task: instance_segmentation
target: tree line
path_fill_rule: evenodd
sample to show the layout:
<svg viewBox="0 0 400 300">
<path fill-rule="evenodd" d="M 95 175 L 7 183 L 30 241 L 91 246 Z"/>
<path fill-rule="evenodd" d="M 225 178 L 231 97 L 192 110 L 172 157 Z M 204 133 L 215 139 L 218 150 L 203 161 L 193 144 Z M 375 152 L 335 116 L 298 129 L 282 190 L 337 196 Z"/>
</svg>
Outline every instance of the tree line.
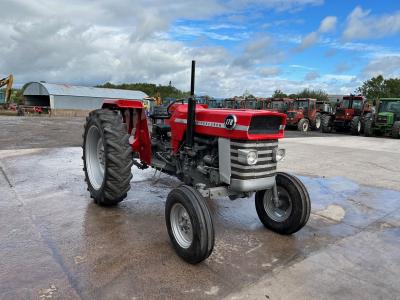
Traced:
<svg viewBox="0 0 400 300">
<path fill-rule="evenodd" d="M 361 94 L 369 100 L 375 100 L 381 98 L 400 97 L 400 78 L 390 78 L 386 79 L 381 75 L 379 75 L 363 82 L 364 83 L 353 92 L 356 94 Z M 118 89 L 133 90 L 140 90 L 152 97 L 173 98 L 183 98 L 188 97 L 190 93 L 187 91 L 182 91 L 171 85 L 171 81 L 168 85 L 158 85 L 150 83 L 129 83 L 115 84 L 108 82 L 104 84 L 95 87 Z M 315 90 L 306 88 L 297 93 L 287 94 L 278 88 L 271 97 L 278 98 L 314 98 L 319 100 L 328 101 L 328 94 L 322 90 Z M 22 104 L 23 102 L 23 88 L 21 89 L 13 89 L 11 96 L 11 102 Z M 247 90 L 246 94 L 251 95 Z"/>
</svg>

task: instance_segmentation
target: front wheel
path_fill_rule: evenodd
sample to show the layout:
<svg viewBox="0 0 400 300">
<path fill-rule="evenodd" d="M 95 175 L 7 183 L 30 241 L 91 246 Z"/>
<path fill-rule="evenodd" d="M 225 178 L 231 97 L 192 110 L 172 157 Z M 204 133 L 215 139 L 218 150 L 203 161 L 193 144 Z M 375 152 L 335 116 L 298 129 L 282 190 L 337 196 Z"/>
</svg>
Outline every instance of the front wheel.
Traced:
<svg viewBox="0 0 400 300">
<path fill-rule="evenodd" d="M 309 129 L 310 123 L 309 125 L 309 120 L 304 118 L 300 120 L 298 124 L 298 130 L 302 132 L 307 132 Z"/>
<path fill-rule="evenodd" d="M 187 185 L 183 185 L 172 190 L 169 194 L 167 198 L 165 210 L 166 226 L 172 243 L 178 255 L 187 262 L 192 264 L 196 264 L 208 258 L 212 251 L 214 246 L 214 229 L 212 219 L 206 201 L 197 190 Z"/>
<path fill-rule="evenodd" d="M 299 179 L 292 175 L 283 172 L 279 172 L 276 177 L 276 182 L 279 201 L 275 203 L 272 189 L 260 191 L 256 192 L 255 201 L 256 210 L 260 220 L 264 225 L 267 228 L 281 234 L 291 234 L 296 232 L 302 228 L 307 222 L 310 216 L 311 204 L 308 192 L 306 188 Z"/>
<path fill-rule="evenodd" d="M 400 121 L 395 121 L 393 125 L 391 134 L 393 138 L 398 138 L 396 139 L 400 138 Z"/>
<path fill-rule="evenodd" d="M 362 125 L 361 118 L 359 116 L 354 116 L 351 122 L 351 125 L 350 130 L 352 135 L 360 135 L 360 134 L 362 130 Z"/>
</svg>

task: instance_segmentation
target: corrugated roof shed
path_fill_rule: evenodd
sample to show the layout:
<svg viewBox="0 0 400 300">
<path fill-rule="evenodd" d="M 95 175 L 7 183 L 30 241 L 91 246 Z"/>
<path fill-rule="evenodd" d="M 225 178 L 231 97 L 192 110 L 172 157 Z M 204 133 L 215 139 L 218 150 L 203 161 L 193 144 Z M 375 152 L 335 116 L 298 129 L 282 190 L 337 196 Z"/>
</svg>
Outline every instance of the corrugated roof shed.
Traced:
<svg viewBox="0 0 400 300">
<path fill-rule="evenodd" d="M 122 99 L 130 99 L 141 100 L 147 96 L 146 94 L 140 91 L 125 90 L 117 89 L 98 88 L 92 87 L 78 86 L 63 84 L 57 84 L 38 82 L 30 82 L 26 87 L 24 91 L 24 96 L 45 96 L 50 95 L 67 96 L 88 97 L 99 98 Z"/>
</svg>

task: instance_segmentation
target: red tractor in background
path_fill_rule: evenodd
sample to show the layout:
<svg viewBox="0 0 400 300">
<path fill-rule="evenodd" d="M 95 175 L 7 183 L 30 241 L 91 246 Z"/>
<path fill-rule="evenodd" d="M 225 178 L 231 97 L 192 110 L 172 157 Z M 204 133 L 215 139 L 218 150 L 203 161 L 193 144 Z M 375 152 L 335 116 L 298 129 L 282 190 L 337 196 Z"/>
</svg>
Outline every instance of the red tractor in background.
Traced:
<svg viewBox="0 0 400 300">
<path fill-rule="evenodd" d="M 232 199 L 255 196 L 255 207 L 259 218 L 265 227 L 282 234 L 291 234 L 301 229 L 308 221 L 310 214 L 310 200 L 307 190 L 300 180 L 292 175 L 277 171 L 277 163 L 285 157 L 285 151 L 278 148 L 278 140 L 284 137 L 284 130 L 286 123 L 286 115 L 278 112 L 255 110 L 209 109 L 206 104 L 197 104 L 194 95 L 194 60 L 192 66 L 191 96 L 186 104 L 181 100 L 172 101 L 164 110 L 157 110 L 147 119 L 142 100 L 106 100 L 101 108 L 91 112 L 87 118 L 83 138 L 83 157 L 85 178 L 90 195 L 97 204 L 104 206 L 116 205 L 127 197 L 132 176 L 131 168 L 134 164 L 139 169 L 151 168 L 175 177 L 182 181 L 182 185 L 171 190 L 167 198 L 165 208 L 166 227 L 173 246 L 179 256 L 189 263 L 200 263 L 212 253 L 214 244 L 214 227 L 211 214 L 206 199 L 228 196 Z"/>
<path fill-rule="evenodd" d="M 268 105 L 267 109 L 271 111 L 276 111 L 282 113 L 286 113 L 290 107 L 294 100 L 290 98 L 272 98 L 269 102 L 267 102 Z"/>
<path fill-rule="evenodd" d="M 300 98 L 302 99 L 297 99 L 292 102 L 290 108 L 287 112 L 287 126 L 297 127 L 298 131 L 306 132 L 311 129 L 315 130 L 319 130 L 321 125 L 321 114 L 317 110 L 316 99 L 304 98 Z"/>
<path fill-rule="evenodd" d="M 353 95 L 348 96 L 344 96 L 342 101 L 338 103 L 335 112 L 330 114 L 326 114 L 322 116 L 322 122 L 321 124 L 322 132 L 329 133 L 333 131 L 349 131 L 353 135 L 360 135 L 363 131 L 365 119 L 369 117 L 372 111 L 370 105 L 367 101 L 366 98 L 360 95 L 357 96 Z"/>
</svg>

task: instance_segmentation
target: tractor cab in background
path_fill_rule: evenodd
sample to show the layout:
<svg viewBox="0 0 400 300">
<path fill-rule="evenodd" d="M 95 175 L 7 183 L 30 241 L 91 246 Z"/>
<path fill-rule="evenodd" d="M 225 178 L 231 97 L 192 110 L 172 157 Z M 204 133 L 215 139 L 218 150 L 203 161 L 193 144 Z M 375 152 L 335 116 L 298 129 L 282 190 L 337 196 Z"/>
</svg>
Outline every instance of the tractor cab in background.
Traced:
<svg viewBox="0 0 400 300">
<path fill-rule="evenodd" d="M 321 125 L 321 114 L 317 110 L 316 99 L 304 98 L 300 98 L 302 99 L 297 99 L 293 101 L 290 109 L 286 113 L 288 117 L 287 120 L 287 127 L 297 127 L 298 130 L 304 132 L 308 131 L 310 128 L 315 130 L 319 130 Z"/>
</svg>

